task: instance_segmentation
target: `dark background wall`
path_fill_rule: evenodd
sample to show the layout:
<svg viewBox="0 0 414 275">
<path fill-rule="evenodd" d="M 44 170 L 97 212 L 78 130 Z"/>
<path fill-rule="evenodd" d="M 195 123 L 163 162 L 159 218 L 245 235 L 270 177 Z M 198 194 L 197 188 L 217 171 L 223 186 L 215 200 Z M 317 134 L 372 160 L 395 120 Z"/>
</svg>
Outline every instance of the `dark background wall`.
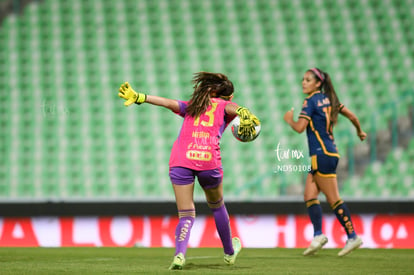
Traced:
<svg viewBox="0 0 414 275">
<path fill-rule="evenodd" d="M 0 203 L 0 216 L 95 216 L 137 215 L 176 215 L 177 213 L 175 202 L 110 202 L 106 203 L 96 202 L 39 202 L 35 203 L 9 202 L 7 203 Z M 300 202 L 226 202 L 227 208 L 230 215 L 290 214 L 306 214 L 306 209 L 304 203 Z M 350 201 L 346 202 L 352 213 L 359 214 L 373 213 L 392 214 L 405 214 L 409 213 L 414 214 L 414 202 L 409 200 L 401 201 Z M 206 215 L 210 214 L 210 210 L 205 203 L 199 202 L 196 205 L 197 215 Z M 322 208 L 325 213 L 330 213 L 331 211 L 327 203 L 322 203 Z"/>
</svg>

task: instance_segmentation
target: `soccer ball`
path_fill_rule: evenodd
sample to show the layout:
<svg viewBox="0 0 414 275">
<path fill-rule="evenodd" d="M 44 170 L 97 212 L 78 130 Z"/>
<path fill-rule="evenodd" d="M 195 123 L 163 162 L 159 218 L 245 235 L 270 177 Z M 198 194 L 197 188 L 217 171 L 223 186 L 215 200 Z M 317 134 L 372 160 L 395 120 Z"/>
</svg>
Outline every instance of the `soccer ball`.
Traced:
<svg viewBox="0 0 414 275">
<path fill-rule="evenodd" d="M 240 120 L 239 116 L 236 116 L 230 124 L 232 133 L 234 137 L 238 140 L 242 142 L 250 142 L 254 140 L 259 136 L 261 128 L 261 125 L 257 126 L 255 126 L 256 134 L 249 137 L 241 136 L 238 135 L 238 131 L 240 124 Z"/>
</svg>

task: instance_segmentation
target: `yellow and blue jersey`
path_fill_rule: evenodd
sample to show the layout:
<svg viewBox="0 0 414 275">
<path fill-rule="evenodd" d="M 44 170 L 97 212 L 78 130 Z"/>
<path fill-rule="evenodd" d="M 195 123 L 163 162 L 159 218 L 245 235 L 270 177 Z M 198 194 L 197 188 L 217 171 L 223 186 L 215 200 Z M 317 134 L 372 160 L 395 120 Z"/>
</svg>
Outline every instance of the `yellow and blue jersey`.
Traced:
<svg viewBox="0 0 414 275">
<path fill-rule="evenodd" d="M 333 132 L 332 134 L 333 126 L 330 117 L 331 109 L 332 107 L 328 96 L 318 91 L 308 96 L 304 101 L 299 117 L 307 119 L 309 123 L 306 130 L 307 132 L 309 151 L 310 156 L 317 155 L 326 155 L 339 158 L 339 154 L 334 141 Z M 340 104 L 339 108 L 342 109 L 344 105 Z"/>
</svg>

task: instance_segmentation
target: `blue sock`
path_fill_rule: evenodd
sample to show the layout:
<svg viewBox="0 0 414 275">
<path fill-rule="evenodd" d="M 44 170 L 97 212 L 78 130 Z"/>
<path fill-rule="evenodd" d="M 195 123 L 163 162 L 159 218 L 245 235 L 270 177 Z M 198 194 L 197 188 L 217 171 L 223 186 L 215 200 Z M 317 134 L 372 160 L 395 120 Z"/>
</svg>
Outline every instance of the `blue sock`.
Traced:
<svg viewBox="0 0 414 275">
<path fill-rule="evenodd" d="M 320 203 L 318 199 L 312 199 L 307 201 L 306 202 L 306 203 L 308 214 L 313 225 L 314 231 L 314 236 L 317 236 L 322 234 L 322 209 L 320 205 Z"/>
<path fill-rule="evenodd" d="M 341 224 L 343 227 L 347 235 L 348 239 L 356 237 L 356 233 L 355 233 L 353 224 L 351 219 L 351 215 L 349 210 L 345 203 L 341 200 L 339 200 L 331 206 L 338 220 Z"/>
</svg>

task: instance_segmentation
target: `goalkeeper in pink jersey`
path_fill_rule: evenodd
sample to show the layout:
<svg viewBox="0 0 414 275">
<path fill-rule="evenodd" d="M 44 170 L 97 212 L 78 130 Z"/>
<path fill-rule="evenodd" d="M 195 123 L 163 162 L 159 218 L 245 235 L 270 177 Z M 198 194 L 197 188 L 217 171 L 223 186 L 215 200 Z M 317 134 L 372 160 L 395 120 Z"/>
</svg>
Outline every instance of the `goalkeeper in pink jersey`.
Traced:
<svg viewBox="0 0 414 275">
<path fill-rule="evenodd" d="M 208 205 L 212 211 L 216 225 L 224 250 L 224 261 L 228 264 L 234 264 L 237 256 L 241 249 L 240 240 L 236 237 L 232 238 L 228 215 L 223 198 L 223 189 L 222 184 L 223 174 L 219 142 L 225 129 L 232 120 L 238 115 L 240 119 L 239 134 L 249 136 L 255 134 L 255 126 L 260 124 L 259 119 L 246 108 L 231 102 L 234 91 L 233 83 L 225 75 L 218 73 L 200 72 L 195 74 L 193 79 L 194 91 L 189 101 L 181 101 L 135 92 L 127 82 L 121 85 L 119 96 L 126 100 L 125 105 L 148 103 L 167 108 L 184 118 L 180 132 L 172 148 L 169 164 L 169 174 L 174 190 L 178 211 L 179 221 L 175 233 L 175 256 L 169 269 L 182 269 L 185 262 L 185 257 L 191 230 L 195 219 L 195 208 L 193 197 L 195 178 L 197 178 L 199 183 L 204 190 Z"/>
</svg>

